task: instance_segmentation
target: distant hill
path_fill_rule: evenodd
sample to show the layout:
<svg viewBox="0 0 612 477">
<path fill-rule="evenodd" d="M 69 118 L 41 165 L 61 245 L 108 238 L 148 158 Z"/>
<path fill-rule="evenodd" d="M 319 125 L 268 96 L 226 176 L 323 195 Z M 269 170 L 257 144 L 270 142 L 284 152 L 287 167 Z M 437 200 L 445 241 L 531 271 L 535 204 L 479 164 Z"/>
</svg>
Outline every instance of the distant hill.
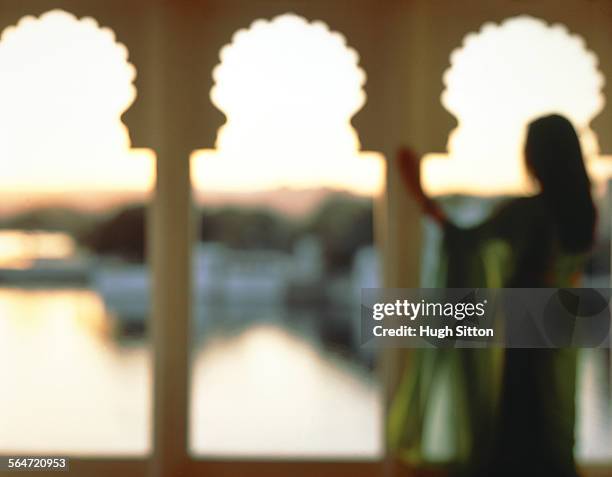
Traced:
<svg viewBox="0 0 612 477">
<path fill-rule="evenodd" d="M 120 256 L 127 260 L 139 262 L 144 261 L 146 252 L 146 211 L 144 205 L 130 205 L 118 211 L 100 222 L 85 233 L 78 237 L 80 244 L 100 255 L 113 255 Z"/>
<path fill-rule="evenodd" d="M 78 190 L 43 192 L 32 191 L 22 192 L 0 190 L 0 219 L 6 217 L 42 209 L 62 209 L 78 211 L 84 214 L 98 214 L 126 204 L 146 201 L 148 193 L 141 191 L 127 191 L 115 190 L 111 191 L 97 190 Z"/>
<path fill-rule="evenodd" d="M 78 211 L 84 214 L 98 214 L 134 203 L 145 203 L 148 199 L 148 193 L 135 191 L 79 191 L 32 193 L 0 192 L 0 218 L 12 216 L 32 211 L 53 209 L 72 210 Z M 250 192 L 238 192 L 194 190 L 193 194 L 196 205 L 203 207 L 239 206 L 244 208 L 261 207 L 266 208 L 295 217 L 303 216 L 311 212 L 325 200 L 330 195 L 344 195 L 348 197 L 355 196 L 350 191 L 327 188 L 293 189 L 289 187 L 270 190 Z"/>
<path fill-rule="evenodd" d="M 200 210 L 198 232 L 199 239 L 203 241 L 218 242 L 235 249 L 277 250 L 290 251 L 300 237 L 307 235 L 317 237 L 322 246 L 329 271 L 343 270 L 350 266 L 354 253 L 362 246 L 371 244 L 373 239 L 372 224 L 372 205 L 370 200 L 344 193 L 327 193 L 320 196 L 320 200 L 313 202 L 310 212 L 300 215 L 283 213 L 268 206 L 249 203 L 247 208 L 236 203 L 216 206 L 205 204 Z M 98 254 L 117 255 L 132 261 L 142 261 L 146 255 L 146 216 L 144 204 L 127 206 L 107 217 L 80 239 L 81 244 Z M 281 192 L 275 200 L 282 198 Z"/>
<path fill-rule="evenodd" d="M 310 235 L 317 237 L 323 246 L 327 265 L 333 270 L 346 269 L 358 247 L 372 243 L 372 199 L 337 190 L 320 188 L 303 190 L 285 189 L 248 193 L 233 193 L 211 192 L 207 194 L 196 193 L 196 202 L 200 211 L 198 228 L 200 240 L 221 242 L 233 248 L 290 250 L 299 236 Z M 68 233 L 82 245 L 97 253 L 119 255 L 129 260 L 142 261 L 145 256 L 146 233 L 144 196 L 137 201 L 120 203 L 108 202 L 107 207 L 76 207 L 41 205 L 26 210 L 0 215 L 0 228 L 8 229 L 60 231 Z M 468 226 L 482 221 L 499 202 L 510 197 L 479 197 L 460 195 L 447 195 L 437 199 L 457 223 Z M 607 269 L 609 265 L 610 231 L 606 210 L 601 203 L 600 240 L 593 254 L 590 268 L 596 271 Z"/>
<path fill-rule="evenodd" d="M 0 218 L 0 228 L 5 229 L 35 230 L 58 231 L 65 232 L 74 237 L 78 237 L 94 227 L 101 220 L 102 214 L 97 214 L 87 213 L 77 210 L 66 208 L 55 208 L 51 207 L 31 210 Z"/>
</svg>

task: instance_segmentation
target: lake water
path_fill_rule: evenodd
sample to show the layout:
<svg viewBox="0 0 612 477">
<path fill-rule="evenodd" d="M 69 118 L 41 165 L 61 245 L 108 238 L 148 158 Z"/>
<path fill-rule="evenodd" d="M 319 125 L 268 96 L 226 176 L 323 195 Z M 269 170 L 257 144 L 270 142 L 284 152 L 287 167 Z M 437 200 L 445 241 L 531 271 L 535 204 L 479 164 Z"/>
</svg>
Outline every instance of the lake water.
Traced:
<svg viewBox="0 0 612 477">
<path fill-rule="evenodd" d="M 88 289 L 30 290 L 0 287 L 0 453 L 67 453 L 73 455 L 144 455 L 150 451 L 151 377 L 150 351 L 144 339 L 117 339 L 114 324 L 99 296 Z M 191 397 L 190 451 L 200 455 L 236 455 L 376 458 L 381 455 L 383 425 L 380 388 L 367 368 L 351 358 L 326 351 L 307 333 L 278 319 L 244 326 L 242 331 L 194 338 Z M 579 368 L 580 395 L 578 400 L 577 455 L 581 460 L 608 460 L 612 455 L 609 402 L 605 400 L 606 377 L 601 349 L 582 352 Z"/>
<path fill-rule="evenodd" d="M 0 289 L 0 452 L 52 452 L 85 455 L 144 455 L 150 450 L 151 380 L 150 349 L 143 339 L 117 339 L 112 320 L 107 314 L 103 302 L 95 292 L 86 289 L 32 290 Z M 247 327 L 241 332 L 205 340 L 197 338 L 193 352 L 191 402 L 191 451 L 196 454 L 233 455 L 342 456 L 377 457 L 382 447 L 381 393 L 370 372 L 349 359 L 324 351 L 311 340 L 279 323 L 270 322 Z"/>
</svg>

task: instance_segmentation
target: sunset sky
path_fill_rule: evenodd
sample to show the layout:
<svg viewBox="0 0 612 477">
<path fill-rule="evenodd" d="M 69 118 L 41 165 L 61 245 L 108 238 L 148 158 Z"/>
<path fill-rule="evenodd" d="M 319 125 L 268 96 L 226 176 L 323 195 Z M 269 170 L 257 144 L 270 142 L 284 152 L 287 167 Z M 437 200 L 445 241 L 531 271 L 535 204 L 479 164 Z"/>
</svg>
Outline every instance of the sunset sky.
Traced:
<svg viewBox="0 0 612 477">
<path fill-rule="evenodd" d="M 145 151 L 129 151 L 129 138 L 126 129 L 118 119 L 134 100 L 136 92 L 132 84 L 136 72 L 127 61 L 126 47 L 117 43 L 111 30 L 99 27 L 93 19 L 77 20 L 69 14 L 54 10 L 38 19 L 31 17 L 22 18 L 17 27 L 6 28 L 0 40 L 0 154 L 0 191 L 42 192 L 107 189 L 146 189 L 152 182 L 152 156 Z"/>
<path fill-rule="evenodd" d="M 197 189 L 234 191 L 274 189 L 280 187 L 306 188 L 325 186 L 367 194 L 379 192 L 383 179 L 382 156 L 360 151 L 359 139 L 349 120 L 367 101 L 363 89 L 366 79 L 356 52 L 347 46 L 345 38 L 320 22 L 310 23 L 294 15 L 284 15 L 269 21 L 260 20 L 233 37 L 220 53 L 220 64 L 212 73 L 216 84 L 210 94 L 212 104 L 226 114 L 228 121 L 219 131 L 216 149 L 197 151 L 192 155 L 192 179 Z M 0 197 L 75 194 L 75 204 L 82 200 L 77 191 L 142 192 L 150 190 L 154 181 L 154 153 L 145 149 L 130 149 L 128 133 L 119 118 L 135 99 L 134 79 L 136 72 L 123 45 L 117 43 L 113 33 L 90 19 L 79 19 L 57 9 L 39 18 L 27 17 L 3 32 L 0 43 Z M 521 192 L 528 187 L 520 165 L 520 150 L 525 123 L 544 112 L 559 111 L 568 115 L 580 130 L 587 153 L 597 155 L 597 140 L 587 124 L 604 107 L 600 90 L 603 79 L 598 75 L 595 56 L 563 28 L 525 17 L 485 27 L 479 35 L 469 34 L 463 47 L 452 54 L 452 65 L 445 75 L 444 106 L 461 121 L 450 140 L 450 155 L 425 158 L 425 186 L 431 192 Z M 611 161 L 594 166 L 603 176 Z"/>
<path fill-rule="evenodd" d="M 597 68 L 598 60 L 594 53 L 588 50 L 583 39 L 569 31 L 562 24 L 550 25 L 541 20 L 526 15 L 506 20 L 500 24 L 486 23 L 479 31 L 466 34 L 463 44 L 450 55 L 451 64 L 444 75 L 445 89 L 441 99 L 445 108 L 459 119 L 459 124 L 449 137 L 449 155 L 428 155 L 424 166 L 425 187 L 430 193 L 473 192 L 482 194 L 509 193 L 524 193 L 530 190 L 531 183 L 526 177 L 522 159 L 522 151 L 527 123 L 543 114 L 558 113 L 565 115 L 572 121 L 580 136 L 585 155 L 589 160 L 591 175 L 601 178 L 612 174 L 612 160 L 598 160 L 599 148 L 596 135 L 589 127 L 591 121 L 604 107 L 605 99 L 601 91 L 605 80 Z"/>
<path fill-rule="evenodd" d="M 222 51 L 222 64 L 214 71 L 217 84 L 211 94 L 212 102 L 229 116 L 230 121 L 219 133 L 217 150 L 197 151 L 194 155 L 192 176 L 196 187 L 217 190 L 260 190 L 286 186 L 300 188 L 325 186 L 349 189 L 359 193 L 372 193 L 380 188 L 382 165 L 375 154 L 359 153 L 359 139 L 348 121 L 366 100 L 362 88 L 365 79 L 355 52 L 347 48 L 343 37 L 328 30 L 322 23 L 309 23 L 295 16 L 283 16 L 271 22 L 260 22 Z M 154 155 L 148 150 L 130 150 L 127 131 L 118 119 L 134 100 L 136 93 L 132 84 L 136 71 L 128 62 L 127 51 L 107 28 L 101 28 L 91 19 L 78 19 L 64 12 L 53 11 L 38 19 L 28 17 L 3 33 L 0 43 L 0 146 L 0 163 L 4 167 L 0 179 L 0 193 L 54 194 L 82 191 L 146 191 L 154 181 Z"/>
</svg>

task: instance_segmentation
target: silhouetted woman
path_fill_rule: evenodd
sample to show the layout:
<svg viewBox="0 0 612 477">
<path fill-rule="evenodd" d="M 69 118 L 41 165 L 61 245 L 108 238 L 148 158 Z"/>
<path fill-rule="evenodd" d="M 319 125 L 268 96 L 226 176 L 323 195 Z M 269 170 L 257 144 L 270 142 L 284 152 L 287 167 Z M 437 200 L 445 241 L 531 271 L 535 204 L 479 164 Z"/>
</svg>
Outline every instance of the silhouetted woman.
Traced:
<svg viewBox="0 0 612 477">
<path fill-rule="evenodd" d="M 551 115 L 534 120 L 529 126 L 524 152 L 527 169 L 539 185 L 539 194 L 515 199 L 499 208 L 488 220 L 476 227 L 465 229 L 454 226 L 439 206 L 423 192 L 420 181 L 418 160 L 408 151 L 400 152 L 398 164 L 407 187 L 426 213 L 440 223 L 444 231 L 444 246 L 447 256 L 446 287 L 488 286 L 473 278 L 474 256 L 483 261 L 483 250 L 493 241 L 504 244 L 507 251 L 506 258 L 498 268 L 501 279 L 496 286 L 511 287 L 576 287 L 587 255 L 594 242 L 596 212 L 577 134 L 569 121 L 560 115 Z M 515 475 L 576 476 L 573 454 L 574 436 L 576 357 L 573 349 L 507 349 L 504 354 L 503 373 L 493 435 L 488 435 L 493 443 L 487 454 L 488 461 L 484 475 Z M 488 442 L 473 442 L 474 446 L 488 447 Z"/>
</svg>

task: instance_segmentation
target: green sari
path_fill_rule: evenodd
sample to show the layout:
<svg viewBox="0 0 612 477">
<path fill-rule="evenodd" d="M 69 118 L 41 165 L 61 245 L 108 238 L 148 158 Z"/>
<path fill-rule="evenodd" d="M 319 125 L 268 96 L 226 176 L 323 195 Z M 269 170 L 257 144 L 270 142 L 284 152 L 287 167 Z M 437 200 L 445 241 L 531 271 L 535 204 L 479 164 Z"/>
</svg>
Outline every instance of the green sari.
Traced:
<svg viewBox="0 0 612 477">
<path fill-rule="evenodd" d="M 576 476 L 573 454 L 574 436 L 576 354 L 574 349 L 491 349 L 418 349 L 408 353 L 402 377 L 391 398 L 387 420 L 387 441 L 390 453 L 411 465 L 421 465 L 433 459 L 446 461 L 467 475 L 547 475 Z M 480 226 L 465 229 L 449 224 L 443 230 L 441 266 L 438 275 L 438 287 L 572 287 L 584 264 L 584 256 L 567 254 L 561 251 L 553 224 L 542 198 L 537 196 L 509 201 Z M 431 453 L 432 443 L 445 442 L 445 450 Z"/>
</svg>

